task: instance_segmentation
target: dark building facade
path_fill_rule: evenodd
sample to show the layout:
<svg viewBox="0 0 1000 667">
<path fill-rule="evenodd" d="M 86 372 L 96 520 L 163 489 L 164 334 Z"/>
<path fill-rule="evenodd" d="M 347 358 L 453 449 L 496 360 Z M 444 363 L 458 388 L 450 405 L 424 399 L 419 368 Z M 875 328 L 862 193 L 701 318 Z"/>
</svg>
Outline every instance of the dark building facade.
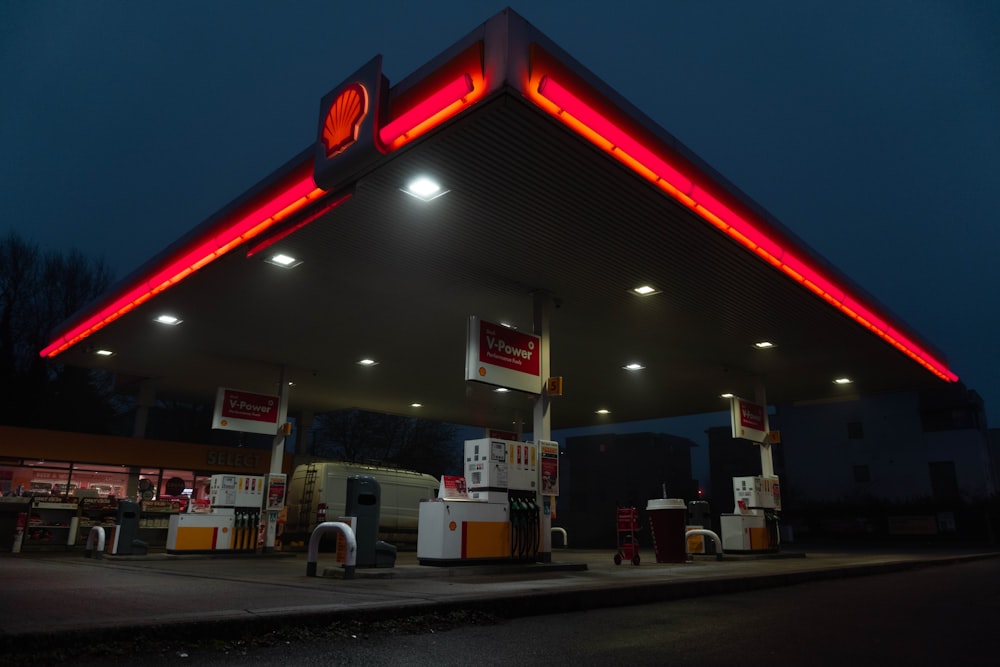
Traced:
<svg viewBox="0 0 1000 667">
<path fill-rule="evenodd" d="M 843 400 L 773 406 L 769 419 L 771 430 L 779 432 L 781 443 L 772 446 L 775 473 L 781 478 L 782 522 L 799 540 L 847 537 L 923 537 L 979 539 L 989 536 L 993 524 L 1000 525 L 1000 518 L 987 516 L 997 495 L 998 460 L 985 419 L 983 403 L 977 393 L 959 385 L 944 386 L 938 390 L 848 397 Z M 750 442 L 732 439 L 729 426 L 708 429 L 713 517 L 733 511 L 731 477 L 760 474 L 759 449 Z"/>
<path fill-rule="evenodd" d="M 617 542 L 616 513 L 618 507 L 637 507 L 644 522 L 646 501 L 663 497 L 680 498 L 689 501 L 697 499 L 697 482 L 692 478 L 691 449 L 697 445 L 689 439 L 671 435 L 647 433 L 590 435 L 567 438 L 562 462 L 561 487 L 557 517 L 552 524 L 567 529 L 571 546 L 575 547 L 612 548 Z M 640 544 L 651 548 L 647 527 L 639 534 Z"/>
</svg>

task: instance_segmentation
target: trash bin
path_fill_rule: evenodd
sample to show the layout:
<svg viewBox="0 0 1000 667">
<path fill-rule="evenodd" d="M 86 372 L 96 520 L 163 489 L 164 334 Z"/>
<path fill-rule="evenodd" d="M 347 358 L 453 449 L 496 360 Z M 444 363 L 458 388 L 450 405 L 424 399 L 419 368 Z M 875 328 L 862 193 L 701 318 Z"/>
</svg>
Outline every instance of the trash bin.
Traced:
<svg viewBox="0 0 1000 667">
<path fill-rule="evenodd" d="M 650 499 L 647 504 L 646 509 L 650 525 L 656 562 L 661 563 L 683 563 L 686 559 L 686 528 L 687 508 L 683 499 Z"/>
<path fill-rule="evenodd" d="M 133 555 L 133 542 L 137 541 L 140 513 L 140 506 L 137 502 L 123 499 L 118 501 L 116 518 L 114 542 L 110 553 L 122 555 Z"/>
<path fill-rule="evenodd" d="M 356 523 L 353 527 L 357 544 L 356 567 L 361 568 L 376 567 L 376 546 L 380 516 L 380 485 L 374 477 L 366 475 L 354 475 L 347 478 L 347 496 L 345 506 L 345 515 L 356 517 Z"/>
</svg>

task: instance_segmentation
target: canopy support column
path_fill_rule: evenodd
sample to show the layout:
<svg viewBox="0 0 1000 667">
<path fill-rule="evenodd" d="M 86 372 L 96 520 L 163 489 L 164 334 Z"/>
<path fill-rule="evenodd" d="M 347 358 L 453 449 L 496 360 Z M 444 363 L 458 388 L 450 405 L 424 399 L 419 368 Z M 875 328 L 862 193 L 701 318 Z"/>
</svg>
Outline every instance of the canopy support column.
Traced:
<svg viewBox="0 0 1000 667">
<path fill-rule="evenodd" d="M 551 295 L 543 291 L 534 291 L 533 296 L 534 320 L 534 334 L 540 338 L 539 361 L 539 373 L 541 381 L 541 391 L 535 400 L 532 431 L 536 444 L 541 440 L 551 440 L 551 429 L 550 398 L 547 388 L 547 382 L 550 376 L 550 326 L 553 301 Z M 537 558 L 538 562 L 551 562 L 552 541 L 551 534 L 551 516 L 545 506 L 545 500 L 541 495 L 541 486 L 539 482 L 538 492 L 541 511 L 540 532 L 540 546 Z M 538 465 L 540 471 L 541 466 L 539 454 Z"/>
<path fill-rule="evenodd" d="M 759 449 L 761 464 L 761 475 L 765 477 L 773 477 L 774 473 L 773 460 L 770 441 L 766 436 L 764 441 L 760 443 Z M 769 431 L 769 421 L 767 417 L 767 403 L 765 387 L 761 381 L 755 388 L 755 402 L 764 407 L 765 423 Z"/>
</svg>

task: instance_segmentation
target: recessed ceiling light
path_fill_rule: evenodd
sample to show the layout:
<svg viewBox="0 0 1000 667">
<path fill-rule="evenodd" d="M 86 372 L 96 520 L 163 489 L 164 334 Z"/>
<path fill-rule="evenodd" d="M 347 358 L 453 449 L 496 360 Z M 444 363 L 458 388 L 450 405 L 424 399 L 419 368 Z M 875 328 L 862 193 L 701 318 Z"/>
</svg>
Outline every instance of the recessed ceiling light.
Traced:
<svg viewBox="0 0 1000 667">
<path fill-rule="evenodd" d="M 608 409 L 599 409 L 595 411 L 595 413 L 601 415 L 605 415 L 610 414 L 610 410 Z"/>
<path fill-rule="evenodd" d="M 768 349 L 776 347 L 776 345 L 769 341 L 760 341 L 754 343 L 753 346 L 758 349 Z"/>
<path fill-rule="evenodd" d="M 113 351 L 105 349 L 99 349 L 94 352 L 95 355 L 103 357 L 109 357 L 114 356 L 115 353 Z"/>
<path fill-rule="evenodd" d="M 836 378 L 834 381 L 835 384 L 839 384 L 841 385 L 846 384 L 850 384 L 854 381 L 853 380 L 847 377 L 839 377 L 841 378 Z"/>
<path fill-rule="evenodd" d="M 379 363 L 372 359 L 368 358 L 364 358 L 356 362 L 360 365 L 365 366 L 371 366 L 376 365 Z"/>
<path fill-rule="evenodd" d="M 622 368 L 626 370 L 633 371 L 642 370 L 646 367 L 639 363 L 633 362 L 625 365 Z"/>
<path fill-rule="evenodd" d="M 265 260 L 267 263 L 284 268 L 293 268 L 303 263 L 301 262 L 303 261 L 292 256 L 282 253 L 278 253 Z"/>
<path fill-rule="evenodd" d="M 420 177 L 409 183 L 403 191 L 415 197 L 424 201 L 430 201 L 439 197 L 449 192 L 443 189 L 440 184 L 426 177 Z"/>
<path fill-rule="evenodd" d="M 180 324 L 182 320 L 175 316 L 167 314 L 161 314 L 154 320 L 157 322 L 163 324 L 172 326 Z"/>
<path fill-rule="evenodd" d="M 724 393 L 720 395 L 720 398 L 726 399 L 730 399 L 734 397 L 734 394 L 730 393 Z"/>
<path fill-rule="evenodd" d="M 631 291 L 636 294 L 642 296 L 646 296 L 656 294 L 660 292 L 656 288 L 649 285 L 643 285 L 633 288 Z"/>
<path fill-rule="evenodd" d="M 411 407 L 416 408 L 422 407 L 422 404 L 417 402 L 413 402 L 415 403 L 411 403 Z"/>
<path fill-rule="evenodd" d="M 510 391 L 508 388 L 502 387 L 498 387 L 493 390 L 497 393 L 506 393 Z"/>
</svg>

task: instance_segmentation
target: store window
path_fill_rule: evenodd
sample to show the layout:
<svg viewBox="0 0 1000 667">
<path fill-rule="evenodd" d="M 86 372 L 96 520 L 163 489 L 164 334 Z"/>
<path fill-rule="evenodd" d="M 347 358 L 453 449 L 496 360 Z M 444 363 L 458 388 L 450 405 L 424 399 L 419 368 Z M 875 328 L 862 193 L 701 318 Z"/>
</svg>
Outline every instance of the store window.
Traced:
<svg viewBox="0 0 1000 667">
<path fill-rule="evenodd" d="M 189 470 L 167 469 L 128 466 L 62 462 L 39 460 L 5 460 L 6 465 L 0 465 L 0 496 L 70 496 L 84 498 L 128 498 L 140 500 L 179 500 L 185 509 L 188 498 L 194 498 L 199 506 L 208 504 L 211 474 Z"/>
<path fill-rule="evenodd" d="M 159 487 L 158 498 L 162 500 L 169 499 L 179 499 L 190 496 L 194 490 L 194 475 L 192 471 L 176 470 L 164 470 L 162 476 L 162 480 Z"/>
<path fill-rule="evenodd" d="M 113 466 L 89 464 L 75 464 L 72 471 L 72 482 L 75 486 L 73 494 L 78 497 L 120 498 L 125 497 L 128 488 L 129 468 L 121 465 Z"/>
<path fill-rule="evenodd" d="M 141 469 L 139 472 L 139 477 L 137 485 L 137 495 L 139 500 L 152 500 L 156 499 L 156 489 L 160 486 L 162 479 L 161 469 Z"/>
<path fill-rule="evenodd" d="M 68 463 L 41 461 L 25 461 L 23 466 L 15 468 L 8 468 L 11 472 L 10 490 L 11 495 L 38 496 L 65 495 L 70 491 L 70 467 Z"/>
<path fill-rule="evenodd" d="M 158 500 L 180 500 L 182 512 L 187 510 L 188 499 L 193 499 L 197 508 L 203 506 L 207 506 L 210 493 L 210 476 L 187 470 L 178 470 L 164 469 L 162 473 L 161 480 L 158 487 L 159 491 Z"/>
</svg>

